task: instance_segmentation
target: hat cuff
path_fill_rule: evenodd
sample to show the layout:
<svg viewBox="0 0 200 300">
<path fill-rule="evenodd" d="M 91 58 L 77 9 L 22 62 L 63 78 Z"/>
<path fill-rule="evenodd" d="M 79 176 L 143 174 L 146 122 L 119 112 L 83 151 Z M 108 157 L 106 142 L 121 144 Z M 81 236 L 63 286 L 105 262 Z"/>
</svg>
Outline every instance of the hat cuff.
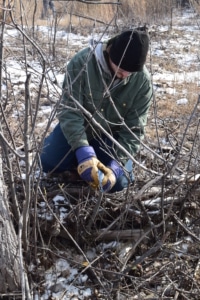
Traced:
<svg viewBox="0 0 200 300">
<path fill-rule="evenodd" d="M 133 73 L 134 72 L 139 72 L 143 70 L 144 64 L 137 64 L 130 66 L 132 65 L 129 65 L 123 64 L 123 61 L 122 64 L 119 65 L 117 63 L 116 66 L 117 64 L 119 68 L 127 72 Z M 114 60 L 113 63 L 115 63 Z"/>
<path fill-rule="evenodd" d="M 132 64 L 132 65 L 124 61 L 122 61 L 120 65 L 118 61 L 117 62 L 115 57 L 110 56 L 111 61 L 117 66 L 121 69 L 127 72 L 133 73 L 134 72 L 139 72 L 143 70 L 144 65 L 145 64 L 141 62 L 140 64 Z"/>
<path fill-rule="evenodd" d="M 133 73 L 134 72 L 139 72 L 143 70 L 144 65 L 136 65 L 127 67 L 122 65 L 120 65 L 120 68 L 127 72 Z"/>
</svg>

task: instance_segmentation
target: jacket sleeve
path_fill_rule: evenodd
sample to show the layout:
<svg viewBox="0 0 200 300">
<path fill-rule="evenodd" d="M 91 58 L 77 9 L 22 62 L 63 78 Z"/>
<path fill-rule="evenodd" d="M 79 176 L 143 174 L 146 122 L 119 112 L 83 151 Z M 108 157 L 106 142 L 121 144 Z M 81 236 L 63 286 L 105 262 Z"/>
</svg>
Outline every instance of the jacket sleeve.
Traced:
<svg viewBox="0 0 200 300">
<path fill-rule="evenodd" d="M 136 98 L 132 99 L 133 103 L 133 107 L 128 112 L 124 119 L 126 126 L 122 126 L 119 132 L 119 136 L 118 141 L 130 154 L 134 156 L 138 151 L 140 147 L 140 141 L 144 138 L 145 128 L 147 121 L 148 113 L 152 98 L 152 86 L 150 80 L 146 78 L 146 79 L 141 86 Z M 126 162 L 127 158 L 126 154 L 120 149 L 116 149 L 116 153 L 120 160 Z M 128 128 L 127 130 L 126 125 Z"/>
<path fill-rule="evenodd" d="M 62 131 L 68 142 L 74 150 L 82 146 L 88 145 L 87 137 L 85 132 L 84 123 L 84 117 L 81 111 L 74 102 L 72 98 L 76 99 L 83 106 L 83 99 L 84 95 L 83 90 L 86 73 L 85 69 L 85 65 L 87 60 L 87 56 L 83 50 L 74 56 L 68 65 L 63 84 L 63 89 L 61 103 L 58 110 L 57 116 L 59 120 Z"/>
</svg>

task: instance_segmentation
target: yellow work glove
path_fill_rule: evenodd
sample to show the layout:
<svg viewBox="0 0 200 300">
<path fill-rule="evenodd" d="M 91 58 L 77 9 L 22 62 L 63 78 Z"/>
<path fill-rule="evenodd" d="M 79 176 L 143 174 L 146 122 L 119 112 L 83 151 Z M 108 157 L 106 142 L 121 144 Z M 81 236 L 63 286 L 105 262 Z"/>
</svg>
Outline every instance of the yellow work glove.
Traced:
<svg viewBox="0 0 200 300">
<path fill-rule="evenodd" d="M 116 177 L 114 173 L 111 169 L 107 167 L 99 161 L 98 166 L 98 168 L 104 175 L 102 182 L 101 182 L 99 187 L 105 192 L 106 192 L 110 191 L 115 184 L 116 182 Z"/>
<path fill-rule="evenodd" d="M 109 191 L 114 185 L 116 182 L 116 177 L 114 173 L 111 169 L 112 168 L 108 168 L 99 161 L 96 157 L 95 151 L 94 151 L 93 147 L 89 146 L 82 146 L 76 150 L 76 156 L 78 161 L 78 165 L 77 170 L 81 178 L 85 181 L 94 189 L 99 189 L 105 192 Z M 101 177 L 100 175 L 100 171 L 103 173 Z"/>
<path fill-rule="evenodd" d="M 99 160 L 95 157 L 92 157 L 84 161 L 79 164 L 77 170 L 81 178 L 87 182 L 92 188 L 97 189 L 99 186 L 98 168 L 98 166 Z"/>
<path fill-rule="evenodd" d="M 94 189 L 99 189 L 105 192 L 109 191 L 114 185 L 116 182 L 116 178 L 112 170 L 101 163 L 96 157 L 93 157 L 79 164 L 77 169 L 80 176 L 83 180 L 87 181 L 90 186 Z M 101 182 L 99 174 L 99 170 L 103 173 L 103 177 L 102 182 Z"/>
</svg>

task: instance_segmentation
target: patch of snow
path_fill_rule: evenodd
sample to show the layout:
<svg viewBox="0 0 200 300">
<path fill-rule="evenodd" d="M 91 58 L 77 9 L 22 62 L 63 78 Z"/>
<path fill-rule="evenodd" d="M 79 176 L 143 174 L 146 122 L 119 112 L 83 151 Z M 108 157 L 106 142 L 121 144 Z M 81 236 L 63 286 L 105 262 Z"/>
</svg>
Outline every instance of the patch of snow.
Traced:
<svg viewBox="0 0 200 300">
<path fill-rule="evenodd" d="M 187 104 L 188 103 L 188 99 L 187 98 L 183 98 L 178 100 L 175 102 L 179 105 Z"/>
</svg>

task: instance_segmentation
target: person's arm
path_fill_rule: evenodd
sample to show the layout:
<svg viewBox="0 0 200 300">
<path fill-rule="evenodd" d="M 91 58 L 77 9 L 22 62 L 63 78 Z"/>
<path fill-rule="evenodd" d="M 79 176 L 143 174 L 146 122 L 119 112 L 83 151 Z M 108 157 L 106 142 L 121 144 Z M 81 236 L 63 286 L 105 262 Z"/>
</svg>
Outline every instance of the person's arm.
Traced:
<svg viewBox="0 0 200 300">
<path fill-rule="evenodd" d="M 86 49 L 79 53 L 74 56 L 68 65 L 63 84 L 63 91 L 61 103 L 58 110 L 57 116 L 59 120 L 62 131 L 68 142 L 74 150 L 82 146 L 87 146 L 88 144 L 87 137 L 85 132 L 84 121 L 84 117 L 82 112 L 77 106 L 71 97 L 79 101 L 81 105 L 83 105 L 84 97 L 84 86 L 86 74 L 85 67 L 89 53 Z"/>
<path fill-rule="evenodd" d="M 149 80 L 145 80 L 141 86 L 136 98 L 133 101 L 132 107 L 127 114 L 124 119 L 125 123 L 131 131 L 131 132 L 127 130 L 124 125 L 120 130 L 118 141 L 130 154 L 134 156 L 138 151 L 140 147 L 140 141 L 144 138 L 145 128 L 147 123 L 147 119 L 149 108 L 151 104 L 152 96 L 152 88 L 151 84 Z M 126 154 L 120 149 L 116 149 L 117 155 L 121 161 L 126 162 L 127 158 Z M 132 131 L 136 135 L 137 139 L 133 136 Z"/>
</svg>

